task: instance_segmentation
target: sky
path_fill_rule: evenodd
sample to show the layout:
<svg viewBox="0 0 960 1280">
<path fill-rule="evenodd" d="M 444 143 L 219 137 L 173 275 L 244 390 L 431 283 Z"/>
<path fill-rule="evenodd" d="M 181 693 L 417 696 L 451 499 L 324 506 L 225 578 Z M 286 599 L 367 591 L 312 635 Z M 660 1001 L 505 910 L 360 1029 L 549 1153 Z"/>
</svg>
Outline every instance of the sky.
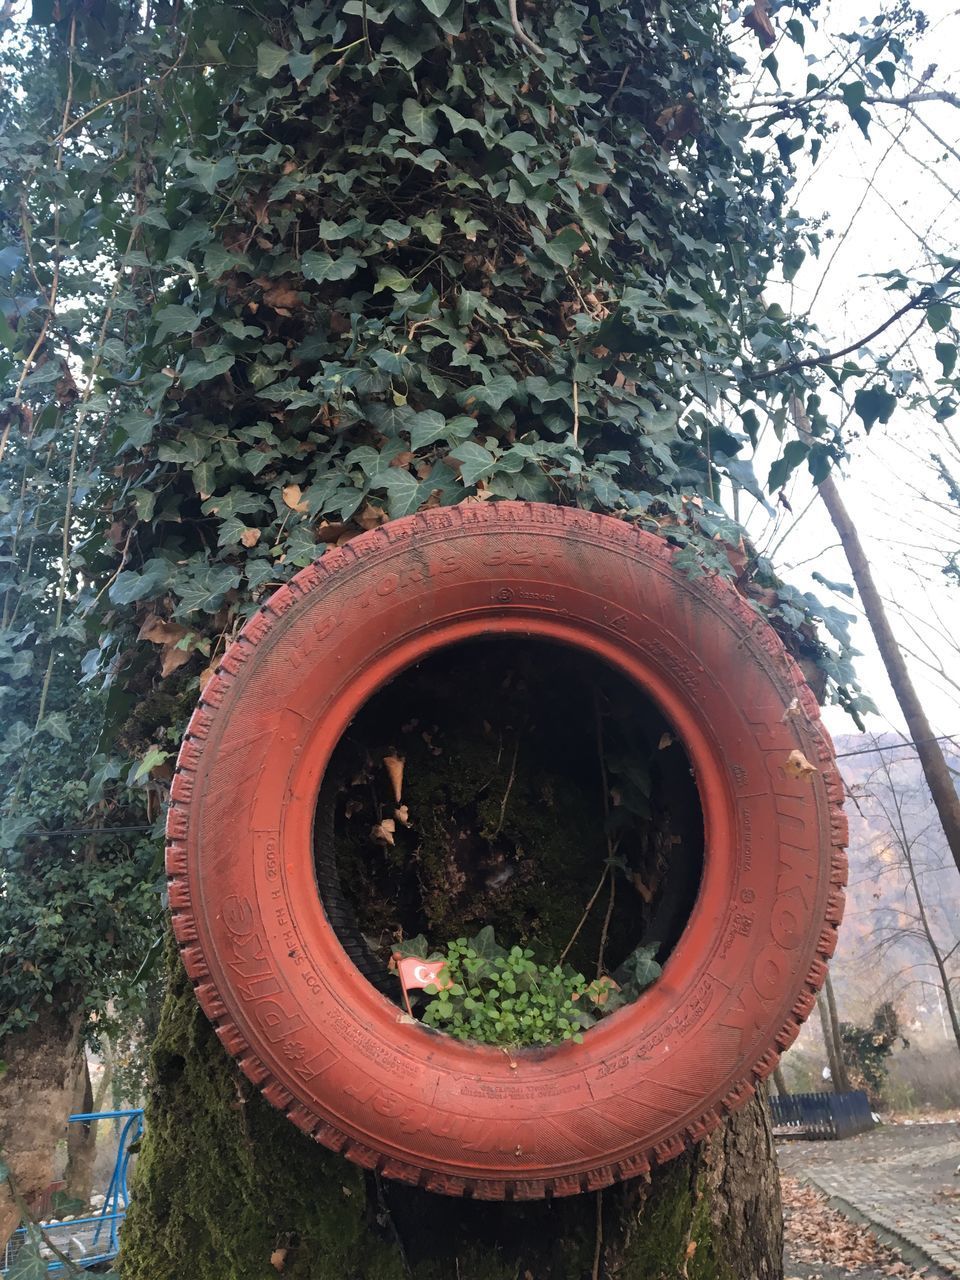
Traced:
<svg viewBox="0 0 960 1280">
<path fill-rule="evenodd" d="M 906 300 L 903 293 L 888 293 L 874 274 L 898 267 L 933 279 L 944 270 L 931 262 L 931 253 L 960 254 L 960 109 L 936 102 L 916 104 L 909 113 L 898 107 L 874 107 L 869 143 L 838 103 L 838 131 L 826 140 L 817 166 L 798 162 L 795 193 L 798 209 L 809 218 L 823 218 L 820 258 L 808 257 L 793 283 L 769 290 L 768 296 L 795 314 L 805 314 L 816 323 L 830 349 L 839 349 L 867 334 Z M 952 432 L 925 413 L 897 408 L 888 426 L 876 425 L 867 438 L 857 417 L 850 414 L 844 431 L 850 457 L 837 476 L 841 494 L 860 531 L 882 595 L 891 602 L 891 622 L 901 644 L 918 656 L 907 656 L 914 680 L 937 734 L 960 733 L 960 584 L 942 574 L 945 557 L 960 546 L 960 515 L 929 460 L 938 451 L 960 481 L 960 414 Z M 833 581 L 853 582 L 831 523 L 804 470 L 787 486 L 792 515 L 780 506 L 775 521 L 757 506 L 747 520 L 751 533 L 789 582 L 861 618 L 852 626 L 860 683 L 883 714 L 868 718 L 867 729 L 877 733 L 906 728 L 857 600 L 829 590 L 809 577 L 814 570 Z M 960 94 L 960 10 L 940 0 L 925 8 L 930 27 L 911 44 L 915 77 L 932 67 L 926 87 Z M 932 344 L 951 335 L 948 329 L 935 336 L 927 326 L 908 341 L 894 362 L 935 380 L 941 371 Z M 858 30 L 864 14 L 863 5 L 844 2 L 817 9 L 822 31 Z M 803 85 L 807 70 L 802 53 L 782 38 L 775 49 L 785 90 L 790 79 Z M 876 354 L 893 350 L 907 339 L 920 318 L 915 314 L 893 328 L 870 349 Z M 833 734 L 857 732 L 847 713 L 827 707 L 825 719 Z M 842 422 L 851 408 L 835 397 L 825 397 L 831 421 Z M 814 57 L 832 45 L 822 33 L 808 40 L 806 52 Z M 758 474 L 765 474 L 775 442 L 761 442 Z M 776 92 L 768 73 L 762 70 L 755 83 L 756 93 Z M 737 46 L 755 64 L 761 54 Z"/>
</svg>

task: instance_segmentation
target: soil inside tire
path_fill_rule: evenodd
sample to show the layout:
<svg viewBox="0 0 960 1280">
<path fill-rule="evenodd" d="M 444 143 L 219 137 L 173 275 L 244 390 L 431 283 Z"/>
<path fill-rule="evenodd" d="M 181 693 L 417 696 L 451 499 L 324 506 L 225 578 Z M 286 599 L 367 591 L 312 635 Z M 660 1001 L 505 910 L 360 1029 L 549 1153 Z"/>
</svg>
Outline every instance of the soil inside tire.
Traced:
<svg viewBox="0 0 960 1280">
<path fill-rule="evenodd" d="M 654 945 L 661 965 L 676 945 L 696 898 L 702 871 L 704 821 L 686 752 L 651 699 L 622 675 L 588 654 L 538 640 L 484 639 L 451 646 L 398 676 L 363 707 L 337 745 L 318 800 L 316 831 L 318 882 L 329 916 L 353 961 L 382 992 L 399 1003 L 399 986 L 386 967 L 395 942 L 423 933 L 435 950 L 491 924 L 500 943 L 530 946 L 541 963 L 554 964 L 575 933 L 592 895 L 595 899 L 566 959 L 589 978 L 614 971 L 638 945 Z M 386 761 L 402 761 L 400 799 Z M 599 894 L 595 893 L 609 859 L 613 865 Z"/>
</svg>

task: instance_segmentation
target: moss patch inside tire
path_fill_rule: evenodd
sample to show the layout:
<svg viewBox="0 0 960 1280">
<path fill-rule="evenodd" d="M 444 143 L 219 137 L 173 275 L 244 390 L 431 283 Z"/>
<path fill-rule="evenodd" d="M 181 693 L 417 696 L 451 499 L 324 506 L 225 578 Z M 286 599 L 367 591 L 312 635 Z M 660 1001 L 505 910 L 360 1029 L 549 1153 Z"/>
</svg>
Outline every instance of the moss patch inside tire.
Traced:
<svg viewBox="0 0 960 1280">
<path fill-rule="evenodd" d="M 672 1157 L 749 1097 L 811 1008 L 842 910 L 844 824 L 831 748 L 813 699 L 778 639 L 727 582 L 684 575 L 665 542 L 607 518 L 539 505 L 499 503 L 425 513 L 362 536 L 301 573 L 253 618 L 206 688 L 181 752 L 168 827 L 171 906 L 185 964 L 219 1037 L 270 1099 L 316 1139 L 385 1175 L 448 1194 L 526 1198 L 598 1188 Z M 658 982 L 631 1005 L 599 1023 L 582 1041 L 519 1053 L 463 1043 L 410 1022 L 366 977 L 349 936 L 376 895 L 348 901 L 323 869 L 322 814 L 336 814 L 345 780 L 333 753 L 400 677 L 480 642 L 503 646 L 519 662 L 525 645 L 559 646 L 559 663 L 591 660 L 641 694 L 690 757 L 705 840 L 699 890 Z M 512 880 L 522 874 L 516 839 L 498 851 L 497 807 L 484 817 L 481 787 L 467 801 L 486 828 L 484 881 L 510 865 Z M 484 682 L 464 684 L 465 740 L 480 746 L 475 717 Z M 816 767 L 801 777 L 785 766 L 797 750 Z M 345 838 L 342 855 L 358 881 L 357 855 Z M 453 858 L 459 875 L 480 875 L 470 859 Z M 435 909 L 468 910 L 468 893 Z M 449 855 L 452 836 L 448 826 L 436 845 Z M 333 920 L 343 905 L 353 920 Z"/>
</svg>

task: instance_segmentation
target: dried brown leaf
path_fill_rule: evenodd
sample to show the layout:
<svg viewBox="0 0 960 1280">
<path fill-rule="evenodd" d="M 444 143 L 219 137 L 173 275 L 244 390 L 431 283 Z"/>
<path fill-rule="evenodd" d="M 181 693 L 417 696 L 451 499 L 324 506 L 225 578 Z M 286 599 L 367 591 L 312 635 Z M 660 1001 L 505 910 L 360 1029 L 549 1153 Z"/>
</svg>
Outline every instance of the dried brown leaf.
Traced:
<svg viewBox="0 0 960 1280">
<path fill-rule="evenodd" d="M 395 801 L 399 805 L 402 798 L 402 794 L 404 767 L 404 759 L 392 754 L 384 757 L 382 761 L 390 779 Z"/>
<path fill-rule="evenodd" d="M 818 771 L 815 765 L 811 764 L 802 752 L 798 749 L 794 749 L 788 756 L 783 766 L 784 772 L 789 776 L 795 778 L 803 778 L 817 773 Z"/>
<path fill-rule="evenodd" d="M 374 826 L 371 831 L 371 836 L 376 842 L 385 844 L 392 847 L 395 843 L 394 837 L 396 829 L 396 823 L 394 819 L 390 818 L 386 818 Z"/>
<path fill-rule="evenodd" d="M 282 498 L 284 503 L 289 509 L 302 514 L 306 514 L 309 509 L 308 504 L 302 500 L 302 491 L 300 486 L 296 484 L 289 484 L 282 487 Z"/>
<path fill-rule="evenodd" d="M 187 647 L 168 646 L 164 648 L 161 665 L 161 675 L 164 679 L 189 661 L 195 648 L 195 643 Z"/>
<path fill-rule="evenodd" d="M 743 20 L 744 25 L 756 33 L 761 48 L 766 49 L 776 42 L 776 33 L 769 16 L 767 5 L 767 0 L 755 0 L 754 6 L 745 16 Z"/>
</svg>

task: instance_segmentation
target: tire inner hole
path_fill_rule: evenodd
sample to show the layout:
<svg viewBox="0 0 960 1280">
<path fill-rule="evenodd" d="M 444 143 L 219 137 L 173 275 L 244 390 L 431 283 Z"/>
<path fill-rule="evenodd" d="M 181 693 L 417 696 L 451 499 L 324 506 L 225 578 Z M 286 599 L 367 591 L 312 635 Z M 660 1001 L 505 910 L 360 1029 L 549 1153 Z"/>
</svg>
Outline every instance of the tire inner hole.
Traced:
<svg viewBox="0 0 960 1280">
<path fill-rule="evenodd" d="M 425 934 L 434 953 L 444 952 L 448 942 L 491 925 L 500 945 L 530 947 L 539 963 L 567 962 L 591 981 L 599 972 L 617 977 L 638 947 L 648 947 L 663 966 L 686 927 L 701 881 L 704 839 L 702 809 L 686 750 L 654 702 L 626 676 L 584 651 L 541 640 L 498 637 L 451 645 L 403 672 L 373 696 L 352 721 L 335 749 L 318 797 L 315 827 L 316 875 L 323 906 L 345 950 L 367 979 L 398 1006 L 402 1003 L 399 981 L 387 966 L 398 940 Z"/>
</svg>

